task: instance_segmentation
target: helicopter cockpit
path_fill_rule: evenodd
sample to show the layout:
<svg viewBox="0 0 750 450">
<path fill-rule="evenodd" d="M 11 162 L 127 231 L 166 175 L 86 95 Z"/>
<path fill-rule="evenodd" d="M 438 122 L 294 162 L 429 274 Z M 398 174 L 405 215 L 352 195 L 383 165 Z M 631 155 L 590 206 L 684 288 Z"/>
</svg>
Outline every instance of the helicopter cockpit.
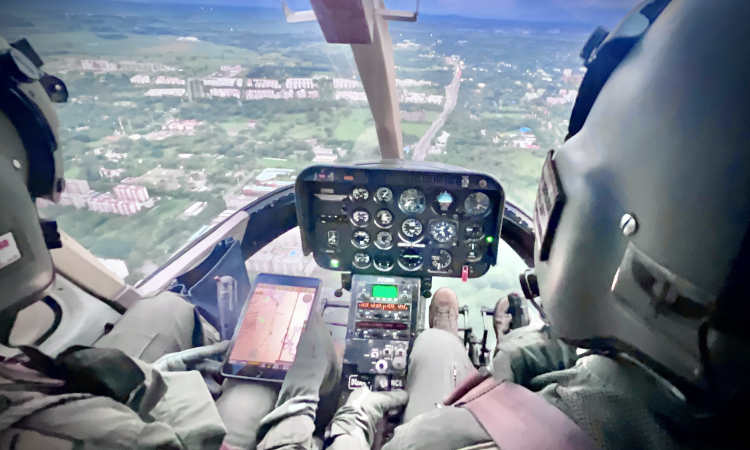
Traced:
<svg viewBox="0 0 750 450">
<path fill-rule="evenodd" d="M 419 4 L 414 12 L 389 10 L 381 0 L 343 3 L 334 5 L 313 0 L 312 11 L 294 12 L 283 2 L 283 11 L 289 24 L 317 20 L 328 44 L 348 44 L 372 114 L 381 160 L 349 164 L 319 164 L 304 168 L 292 183 L 268 193 L 242 207 L 205 232 L 193 238 L 135 286 L 128 286 L 68 235 L 63 232 L 63 248 L 51 251 L 59 272 L 55 288 L 45 301 L 19 317 L 11 340 L 33 342 L 51 356 L 74 344 L 91 344 L 132 304 L 148 294 L 173 287 L 176 280 L 206 275 L 198 270 L 215 248 L 228 239 L 238 242 L 251 281 L 260 272 L 321 277 L 324 285 L 319 310 L 337 342 L 345 349 L 345 379 L 351 389 L 363 383 L 387 389 L 404 385 L 408 355 L 418 334 L 426 328 L 427 304 L 434 289 L 450 285 L 465 297 L 490 293 L 470 319 L 471 306 L 462 305 L 463 324 L 459 327 L 470 358 L 477 368 L 490 363 L 492 326 L 487 324 L 498 296 L 496 284 L 486 282 L 466 295 L 461 286 L 472 286 L 500 261 L 513 261 L 499 289 L 526 293 L 517 309 L 529 311 L 526 301 L 533 303 L 536 289 L 533 271 L 522 272 L 533 265 L 534 241 L 530 216 L 508 199 L 501 183 L 491 175 L 425 159 L 430 143 L 457 104 L 464 64 L 457 57 L 448 57 L 453 81 L 445 87 L 444 107 L 425 136 L 410 148 L 404 147 L 400 106 L 393 47 L 388 21 L 416 22 Z M 291 240 L 308 259 L 296 272 L 279 266 L 271 255 L 275 243 Z"/>
</svg>

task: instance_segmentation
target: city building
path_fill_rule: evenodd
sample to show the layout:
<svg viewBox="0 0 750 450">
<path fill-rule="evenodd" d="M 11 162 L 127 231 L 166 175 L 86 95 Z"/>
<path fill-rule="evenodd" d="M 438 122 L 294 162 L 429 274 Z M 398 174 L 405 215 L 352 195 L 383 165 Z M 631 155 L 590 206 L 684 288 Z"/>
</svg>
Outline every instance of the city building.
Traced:
<svg viewBox="0 0 750 450">
<path fill-rule="evenodd" d="M 290 78 L 286 80 L 285 85 L 287 89 L 313 89 L 314 85 L 312 78 Z"/>
<path fill-rule="evenodd" d="M 241 92 L 239 89 L 217 88 L 212 88 L 208 93 L 212 96 L 224 98 L 232 97 L 239 98 L 241 97 Z"/>
<path fill-rule="evenodd" d="M 147 75 L 136 75 L 130 79 L 131 83 L 138 84 L 149 84 L 150 82 L 150 77 Z"/>
<path fill-rule="evenodd" d="M 114 195 L 107 193 L 103 194 L 99 194 L 91 198 L 87 203 L 89 210 L 91 211 L 103 213 L 110 213 L 122 215 L 131 215 L 137 213 L 141 208 L 141 204 L 136 201 L 128 201 L 118 200 Z"/>
<path fill-rule="evenodd" d="M 127 184 L 121 184 L 111 189 L 118 200 L 127 201 L 144 202 L 149 199 L 147 188 L 143 186 Z"/>
<path fill-rule="evenodd" d="M 308 96 L 308 98 L 313 99 L 318 99 L 319 97 L 319 92 L 315 90 L 312 90 L 307 92 Z"/>
<path fill-rule="evenodd" d="M 183 211 L 182 216 L 185 218 L 189 217 L 193 217 L 201 213 L 207 206 L 207 202 L 195 201 L 187 208 Z"/>
<path fill-rule="evenodd" d="M 442 95 L 430 95 L 426 98 L 426 102 L 429 103 L 439 105 L 442 103 L 443 97 Z"/>
<path fill-rule="evenodd" d="M 125 71 L 150 72 L 171 71 L 175 71 L 175 68 L 158 63 L 139 63 L 132 61 L 123 61 L 119 63 L 119 69 Z M 117 70 L 116 68 L 113 70 Z"/>
<path fill-rule="evenodd" d="M 195 37 L 178 37 L 177 40 L 180 41 L 195 42 L 199 42 L 199 39 Z"/>
<path fill-rule="evenodd" d="M 252 82 L 252 87 L 259 88 L 281 89 L 282 86 L 279 84 L 278 80 L 274 79 L 251 79 L 253 80 L 247 79 L 247 87 L 251 87 Z"/>
<path fill-rule="evenodd" d="M 257 120 L 253 119 L 249 119 L 246 126 L 247 129 L 255 129 L 257 125 Z"/>
<path fill-rule="evenodd" d="M 561 97 L 547 97 L 546 102 L 549 105 L 562 105 L 568 102 L 566 99 Z"/>
<path fill-rule="evenodd" d="M 249 271 L 259 273 L 263 272 L 302 276 L 310 276 L 317 266 L 311 254 L 306 256 L 302 250 L 301 236 L 298 229 L 294 228 L 280 236 L 257 252 L 252 257 L 246 261 L 246 267 Z"/>
<path fill-rule="evenodd" d="M 65 186 L 62 193 L 67 194 L 80 195 L 84 195 L 88 194 L 92 191 L 88 184 L 87 180 L 69 179 L 65 179 Z"/>
<path fill-rule="evenodd" d="M 447 140 L 450 135 L 451 134 L 445 131 L 442 131 L 442 133 L 436 140 L 436 146 L 441 147 L 445 147 L 447 143 Z"/>
<path fill-rule="evenodd" d="M 260 185 L 251 185 L 243 188 L 242 192 L 244 196 L 261 197 L 276 190 L 276 188 L 270 186 Z"/>
<path fill-rule="evenodd" d="M 356 80 L 349 79 L 333 78 L 333 85 L 334 89 L 356 89 L 360 87 L 360 83 Z"/>
<path fill-rule="evenodd" d="M 282 90 L 282 96 L 284 100 L 293 99 L 294 97 L 294 92 L 292 89 Z"/>
<path fill-rule="evenodd" d="M 402 120 L 413 122 L 421 122 L 426 120 L 426 110 L 409 112 L 405 111 L 401 111 L 401 116 Z"/>
<path fill-rule="evenodd" d="M 396 82 L 396 86 L 399 87 L 403 87 L 426 86 L 430 86 L 433 84 L 429 81 L 423 80 L 417 80 L 409 79 L 401 80 L 397 79 Z"/>
<path fill-rule="evenodd" d="M 185 80 L 180 79 L 175 77 L 170 77 L 160 76 L 155 79 L 155 84 L 179 85 L 185 85 Z"/>
<path fill-rule="evenodd" d="M 186 91 L 185 89 L 150 89 L 143 95 L 154 97 L 168 96 L 179 97 L 185 95 Z"/>
<path fill-rule="evenodd" d="M 220 67 L 222 74 L 228 77 L 234 77 L 238 75 L 242 70 L 242 67 L 239 65 L 231 66 L 225 65 Z M 241 87 L 241 83 L 239 86 Z"/>
<path fill-rule="evenodd" d="M 191 119 L 182 121 L 178 119 L 172 119 L 162 126 L 162 130 L 166 130 L 184 132 L 190 132 L 195 131 L 196 127 L 203 124 L 205 122 L 200 122 L 194 119 Z"/>
<path fill-rule="evenodd" d="M 104 178 L 113 178 L 120 177 L 125 170 L 125 169 L 121 168 L 117 169 L 109 169 L 102 167 L 100 167 L 99 172 L 100 176 Z"/>
<path fill-rule="evenodd" d="M 365 92 L 353 91 L 338 91 L 334 93 L 334 99 L 338 100 L 359 101 L 367 101 L 367 98 Z"/>
<path fill-rule="evenodd" d="M 296 97 L 299 98 L 307 98 L 307 92 L 303 89 L 296 91 Z"/>
<path fill-rule="evenodd" d="M 108 61 L 100 60 L 81 60 L 81 65 L 82 69 L 86 70 L 99 71 L 114 71 L 118 70 L 117 64 Z"/>
<path fill-rule="evenodd" d="M 221 78 L 212 78 L 204 79 L 202 83 L 206 86 L 225 87 L 242 87 L 243 83 L 243 79 L 239 78 L 233 78 L 223 77 Z"/>
<path fill-rule="evenodd" d="M 278 92 L 270 89 L 266 89 L 258 90 L 248 89 L 245 94 L 245 98 L 248 100 L 274 99 L 280 99 L 282 95 Z"/>
</svg>

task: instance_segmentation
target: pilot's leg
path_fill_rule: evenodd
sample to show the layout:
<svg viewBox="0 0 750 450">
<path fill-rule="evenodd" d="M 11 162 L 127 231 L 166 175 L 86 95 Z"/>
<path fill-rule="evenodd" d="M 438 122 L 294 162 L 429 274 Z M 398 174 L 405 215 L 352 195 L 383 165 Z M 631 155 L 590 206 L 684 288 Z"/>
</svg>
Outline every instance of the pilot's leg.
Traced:
<svg viewBox="0 0 750 450">
<path fill-rule="evenodd" d="M 474 368 L 458 335 L 458 301 L 453 291 L 443 288 L 435 292 L 430 307 L 430 329 L 423 331 L 416 340 L 410 356 L 409 368 L 407 377 L 406 388 L 410 395 L 404 416 L 405 422 L 418 415 L 434 410 L 436 403 L 442 402 L 466 376 L 472 372 Z"/>
<path fill-rule="evenodd" d="M 256 436 L 261 419 L 274 410 L 281 384 L 277 383 L 269 383 L 257 381 L 227 378 L 223 384 L 222 396 L 215 402 L 227 431 L 224 442 L 233 448 L 245 450 L 256 450 Z"/>
<path fill-rule="evenodd" d="M 154 362 L 163 355 L 204 345 L 204 331 L 199 317 L 193 305 L 178 295 L 170 292 L 162 292 L 154 297 L 140 300 L 129 308 L 119 321 L 115 324 L 111 331 L 97 340 L 94 345 L 96 347 L 120 349 L 129 356 L 148 362 Z"/>
</svg>

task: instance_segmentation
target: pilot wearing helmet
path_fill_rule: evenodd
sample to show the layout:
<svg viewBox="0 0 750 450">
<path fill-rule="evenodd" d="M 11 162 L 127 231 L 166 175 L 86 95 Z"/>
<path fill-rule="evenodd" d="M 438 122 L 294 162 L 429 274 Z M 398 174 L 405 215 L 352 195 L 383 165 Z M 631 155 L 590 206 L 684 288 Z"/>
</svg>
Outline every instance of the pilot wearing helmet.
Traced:
<svg viewBox="0 0 750 450">
<path fill-rule="evenodd" d="M 543 327 L 514 329 L 499 342 L 488 374 L 468 374 L 455 391 L 434 389 L 433 406 L 407 418 L 383 449 L 588 449 L 748 448 L 745 433 L 750 386 L 750 203 L 750 40 L 747 25 L 750 3 L 727 0 L 655 0 L 642 3 L 605 39 L 602 34 L 586 54 L 588 70 L 571 117 L 569 140 L 545 161 L 535 213 L 535 267 L 539 298 L 546 323 Z M 308 332 L 300 342 L 296 361 L 284 383 L 277 409 L 263 420 L 261 449 L 309 448 L 319 384 L 329 370 L 322 338 Z M 408 403 L 406 393 L 355 391 L 328 428 L 326 446 L 336 449 L 369 449 L 375 440 L 376 424 L 390 408 Z M 432 356 L 443 361 L 449 342 Z"/>
<path fill-rule="evenodd" d="M 0 363 L 0 447 L 22 450 L 90 448 L 103 449 L 219 449 L 225 436 L 225 429 L 208 388 L 198 371 L 185 371 L 226 350 L 227 342 L 211 344 L 192 305 L 175 294 L 163 293 L 153 298 L 140 300 L 130 308 L 112 330 L 91 347 L 76 346 L 62 352 L 53 359 L 31 346 L 19 346 L 23 353 Z M 40 224 L 34 202 L 35 197 L 56 201 L 64 186 L 62 178 L 62 151 L 57 145 L 57 119 L 51 102 L 67 101 L 67 91 L 62 81 L 39 70 L 42 62 L 25 39 L 10 45 L 0 37 L 0 343 L 7 346 L 17 313 L 43 298 L 54 282 L 54 269 L 48 247 L 59 248 L 59 236 L 49 223 Z"/>
</svg>

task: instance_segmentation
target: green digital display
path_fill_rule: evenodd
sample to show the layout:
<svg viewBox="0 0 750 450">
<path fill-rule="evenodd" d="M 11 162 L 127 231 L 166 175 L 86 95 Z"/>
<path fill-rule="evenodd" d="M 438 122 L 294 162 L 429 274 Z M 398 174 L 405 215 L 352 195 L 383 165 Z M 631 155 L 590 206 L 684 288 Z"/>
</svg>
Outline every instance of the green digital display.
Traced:
<svg viewBox="0 0 750 450">
<path fill-rule="evenodd" d="M 372 297 L 376 298 L 395 299 L 398 297 L 398 287 L 390 285 L 374 285 L 372 291 Z"/>
</svg>

